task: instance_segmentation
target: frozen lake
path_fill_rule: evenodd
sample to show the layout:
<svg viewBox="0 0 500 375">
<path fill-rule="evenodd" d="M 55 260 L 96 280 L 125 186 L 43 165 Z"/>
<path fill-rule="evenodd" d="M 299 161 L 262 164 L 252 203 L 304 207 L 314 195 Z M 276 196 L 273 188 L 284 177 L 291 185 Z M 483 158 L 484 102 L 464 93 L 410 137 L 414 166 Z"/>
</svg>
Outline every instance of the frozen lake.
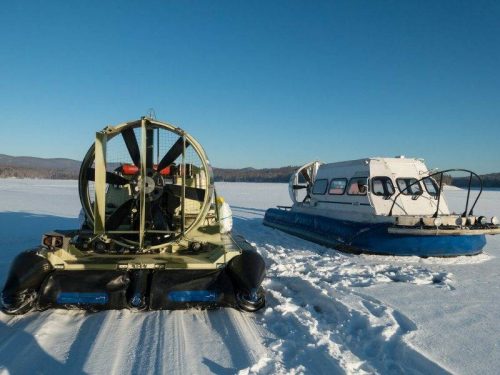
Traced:
<svg viewBox="0 0 500 375">
<path fill-rule="evenodd" d="M 477 256 L 446 259 L 423 259 L 415 257 L 360 256 L 344 254 L 263 226 L 261 222 L 266 208 L 290 204 L 286 184 L 218 183 L 217 190 L 233 208 L 234 230 L 255 244 L 266 260 L 269 274 L 264 284 L 268 294 L 268 307 L 254 315 L 229 309 L 213 311 L 165 311 L 141 313 L 114 311 L 90 314 L 79 311 L 44 311 L 13 318 L 0 313 L 0 373 L 155 373 L 184 374 L 189 373 L 248 374 L 301 373 L 324 374 L 349 373 L 455 373 L 460 374 L 497 373 L 500 366 L 500 317 L 497 310 L 500 297 L 500 237 L 490 237 L 484 253 Z M 0 180 L 0 281 L 3 285 L 10 262 L 19 251 L 38 245 L 43 231 L 76 227 L 80 206 L 76 181 L 20 180 Z M 475 210 L 489 216 L 500 215 L 500 191 L 486 191 Z M 459 210 L 466 193 L 461 190 L 449 190 L 446 194 L 452 208 Z"/>
</svg>

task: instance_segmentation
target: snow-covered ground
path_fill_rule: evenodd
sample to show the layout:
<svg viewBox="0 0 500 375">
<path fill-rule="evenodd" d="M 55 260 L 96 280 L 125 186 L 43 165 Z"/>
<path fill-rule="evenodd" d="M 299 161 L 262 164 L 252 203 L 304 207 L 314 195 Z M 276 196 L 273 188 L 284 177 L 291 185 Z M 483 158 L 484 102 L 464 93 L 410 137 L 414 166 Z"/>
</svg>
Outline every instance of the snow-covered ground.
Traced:
<svg viewBox="0 0 500 375">
<path fill-rule="evenodd" d="M 257 314 L 242 313 L 231 309 L 208 311 L 161 311 L 142 313 L 115 311 L 90 314 L 78 311 L 46 311 L 13 318 L 0 313 L 0 373 L 135 373 L 204 374 L 304 373 L 319 374 L 354 373 L 456 373 L 460 374 L 497 373 L 500 365 L 500 315 L 498 311 L 500 296 L 500 237 L 489 237 L 485 253 L 478 256 L 447 259 L 429 259 L 347 255 L 291 236 L 261 225 L 265 209 L 278 204 L 289 205 L 286 184 L 220 183 L 217 191 L 232 205 L 235 222 L 234 230 L 256 245 L 269 266 L 266 283 L 268 306 Z M 10 262 L 18 252 L 36 245 L 44 231 L 75 227 L 80 207 L 76 181 L 0 180 L 0 282 L 3 286 Z M 476 209 L 488 215 L 500 214 L 500 191 L 487 191 Z M 464 194 L 460 189 L 446 192 L 452 206 L 459 210 Z"/>
</svg>

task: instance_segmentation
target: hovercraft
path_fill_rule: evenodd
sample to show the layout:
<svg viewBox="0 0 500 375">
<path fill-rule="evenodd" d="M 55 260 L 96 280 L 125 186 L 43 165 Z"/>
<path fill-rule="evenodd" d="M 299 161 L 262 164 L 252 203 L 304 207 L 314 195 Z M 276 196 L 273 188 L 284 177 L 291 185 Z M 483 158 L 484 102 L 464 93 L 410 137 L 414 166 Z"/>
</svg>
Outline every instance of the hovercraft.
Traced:
<svg viewBox="0 0 500 375">
<path fill-rule="evenodd" d="M 283 231 L 345 252 L 411 256 L 443 256 L 473 255 L 481 252 L 486 243 L 486 235 L 500 234 L 498 217 L 489 218 L 473 213 L 482 192 L 481 178 L 471 170 L 453 169 L 436 172 L 429 171 L 422 159 L 398 157 L 394 158 L 371 158 L 326 164 L 315 161 L 302 166 L 290 177 L 289 190 L 293 203 L 291 207 L 280 206 L 266 210 L 264 224 Z M 463 212 L 451 213 L 443 193 L 446 177 L 455 172 L 465 172 L 470 178 Z M 471 187 L 476 180 L 480 188 L 473 191 Z M 301 190 L 305 192 L 303 199 L 298 198 Z"/>
<path fill-rule="evenodd" d="M 41 246 L 18 255 L 13 262 L 2 295 L 2 310 L 9 314 L 22 314 L 32 310 L 43 310 L 49 308 L 79 308 L 91 311 L 128 308 L 133 310 L 232 307 L 247 311 L 256 311 L 265 305 L 265 296 L 261 284 L 265 274 L 264 261 L 252 246 L 242 238 L 231 235 L 232 220 L 228 215 L 230 208 L 215 192 L 212 169 L 203 148 L 195 139 L 178 127 L 150 118 L 142 119 L 108 127 L 96 134 L 95 143 L 91 146 L 82 163 L 79 178 L 79 193 L 83 211 L 82 227 L 74 230 L 56 231 L 43 235 Z"/>
</svg>

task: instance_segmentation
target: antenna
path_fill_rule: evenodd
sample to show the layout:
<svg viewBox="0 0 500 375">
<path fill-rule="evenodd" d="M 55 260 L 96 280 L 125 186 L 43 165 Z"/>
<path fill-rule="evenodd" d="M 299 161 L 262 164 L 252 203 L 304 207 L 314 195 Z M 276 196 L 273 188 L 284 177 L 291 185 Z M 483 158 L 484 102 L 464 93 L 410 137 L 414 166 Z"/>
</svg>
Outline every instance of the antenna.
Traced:
<svg viewBox="0 0 500 375">
<path fill-rule="evenodd" d="M 148 112 L 147 117 L 148 117 L 152 119 L 156 119 L 156 114 L 155 109 L 151 107 L 151 108 L 148 109 Z"/>
</svg>

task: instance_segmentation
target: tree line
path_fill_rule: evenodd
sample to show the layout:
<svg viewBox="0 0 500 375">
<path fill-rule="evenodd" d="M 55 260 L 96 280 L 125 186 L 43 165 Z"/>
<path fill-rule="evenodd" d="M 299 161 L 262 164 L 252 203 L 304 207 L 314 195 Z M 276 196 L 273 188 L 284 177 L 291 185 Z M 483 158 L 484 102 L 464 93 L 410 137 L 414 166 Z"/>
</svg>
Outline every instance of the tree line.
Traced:
<svg viewBox="0 0 500 375">
<path fill-rule="evenodd" d="M 293 166 L 285 166 L 287 167 L 258 169 L 252 168 L 234 169 L 214 168 L 214 177 L 216 182 L 263 182 L 286 183 L 289 181 L 291 174 L 299 167 Z M 72 168 L 67 169 L 59 168 L 35 168 L 4 166 L 0 165 L 0 178 L 27 178 L 50 179 L 66 179 L 71 180 L 78 179 L 79 170 Z M 500 188 L 500 173 L 481 175 L 484 188 Z M 452 185 L 463 188 L 468 188 L 469 177 L 453 177 L 445 174 L 443 182 L 448 185 Z M 471 186 L 475 188 L 479 187 L 479 183 L 477 179 L 473 179 Z M 439 182 L 439 177 L 436 181 Z"/>
</svg>

